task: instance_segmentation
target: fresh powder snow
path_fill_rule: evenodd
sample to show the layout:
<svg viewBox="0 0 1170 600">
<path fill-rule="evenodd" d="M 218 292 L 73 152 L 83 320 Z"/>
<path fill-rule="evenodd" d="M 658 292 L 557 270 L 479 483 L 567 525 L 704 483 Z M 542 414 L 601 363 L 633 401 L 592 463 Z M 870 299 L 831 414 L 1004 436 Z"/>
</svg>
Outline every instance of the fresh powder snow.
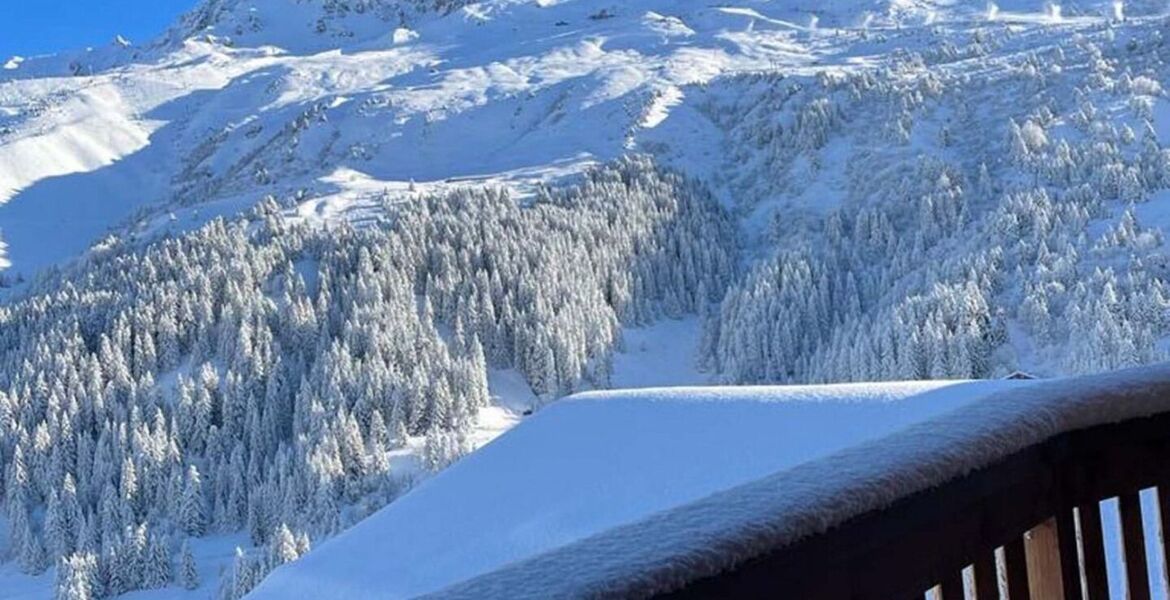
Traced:
<svg viewBox="0 0 1170 600">
<path fill-rule="evenodd" d="M 1051 378 L 1160 362 L 1170 357 L 1170 209 L 1170 101 L 1163 0 L 865 0 L 709 2 L 694 0 L 192 0 L 188 15 L 156 38 L 30 57 L 0 57 L 0 466 L 5 480 L 0 525 L 0 593 L 36 599 L 116 570 L 107 592 L 141 598 L 240 598 L 274 567 L 320 547 L 278 573 L 261 595 L 355 575 L 354 593 L 365 593 L 377 571 L 397 574 L 380 586 L 403 596 L 442 588 L 648 518 L 942 416 L 1007 383 L 876 384 L 859 387 L 606 392 L 557 403 L 577 391 L 660 386 L 995 379 L 1020 369 Z M 369 549 L 385 550 L 382 563 L 365 562 Z M 469 535 L 465 549 L 445 541 Z"/>
<path fill-rule="evenodd" d="M 295 563 L 276 570 L 249 598 L 407 598 L 430 592 L 591 535 L 895 432 L 912 424 L 936 417 L 997 391 L 1030 385 L 1016 381 L 936 382 L 838 385 L 818 387 L 667 388 L 587 393 L 554 404 L 431 479 L 355 527 L 338 535 Z"/>
</svg>

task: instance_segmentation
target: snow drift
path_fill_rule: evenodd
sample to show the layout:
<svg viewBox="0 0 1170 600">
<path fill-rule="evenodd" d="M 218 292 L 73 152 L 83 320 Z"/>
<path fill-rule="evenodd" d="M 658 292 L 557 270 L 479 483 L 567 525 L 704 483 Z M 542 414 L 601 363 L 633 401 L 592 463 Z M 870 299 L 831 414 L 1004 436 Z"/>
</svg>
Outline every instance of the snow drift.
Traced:
<svg viewBox="0 0 1170 600">
<path fill-rule="evenodd" d="M 763 552 L 824 531 L 855 516 L 885 507 L 901 498 L 945 482 L 1062 433 L 1170 411 L 1170 366 L 1160 365 L 1107 374 L 1028 384 L 1019 389 L 1005 390 L 894 433 L 708 497 L 675 510 L 667 510 L 630 525 L 614 529 L 443 591 L 439 596 L 446 598 L 635 597 L 672 590 L 688 581 L 717 573 Z M 1106 538 L 1115 539 L 1115 525 L 1106 519 Z M 1111 570 L 1117 573 L 1119 560 L 1110 552 Z M 1147 511 L 1146 526 L 1152 525 Z"/>
<path fill-rule="evenodd" d="M 682 388 L 590 393 L 553 405 L 297 562 L 275 571 L 249 598 L 402 598 L 433 592 L 460 581 L 743 484 L 829 456 L 845 448 L 872 441 L 918 422 L 933 419 L 993 392 L 1029 385 L 1025 382 L 933 382 L 805 387 Z M 562 592 L 586 582 L 572 569 Z M 467 595 L 474 598 L 482 589 L 472 587 Z"/>
</svg>

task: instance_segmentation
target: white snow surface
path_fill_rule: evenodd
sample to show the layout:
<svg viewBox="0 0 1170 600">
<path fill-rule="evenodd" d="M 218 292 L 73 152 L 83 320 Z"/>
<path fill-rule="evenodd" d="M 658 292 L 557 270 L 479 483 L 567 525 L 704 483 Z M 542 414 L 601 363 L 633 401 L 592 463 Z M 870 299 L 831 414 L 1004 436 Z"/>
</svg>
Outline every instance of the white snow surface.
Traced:
<svg viewBox="0 0 1170 600">
<path fill-rule="evenodd" d="M 728 174 L 756 182 L 759 156 L 728 169 L 726 132 L 706 114 L 740 87 L 721 88 L 720 81 L 736 74 L 778 72 L 804 82 L 811 76 L 872 69 L 901 50 L 928 50 L 940 40 L 1013 32 L 990 57 L 922 68 L 978 77 L 1005 56 L 1054 48 L 1123 17 L 1135 21 L 1165 10 L 1163 1 L 1069 0 L 1054 12 L 1042 0 L 829 0 L 814 2 L 742 0 L 716 4 L 695 0 L 485 0 L 444 13 L 398 12 L 396 0 L 361 0 L 376 11 L 335 13 L 335 0 L 208 0 L 151 46 L 121 45 L 39 57 L 6 57 L 0 40 L 0 265 L 24 277 L 78 256 L 107 233 L 133 237 L 183 231 L 216 216 L 237 214 L 269 194 L 283 202 L 290 217 L 310 222 L 377 220 L 387 203 L 446 188 L 482 184 L 504 186 L 522 195 L 630 151 L 644 152 L 705 181 L 725 202 L 758 190 L 731 186 Z M 770 475 L 777 478 L 920 421 L 935 419 L 981 395 L 1020 383 L 898 384 L 858 387 L 623 392 L 583 396 L 523 420 L 521 412 L 538 401 L 515 372 L 496 372 L 490 380 L 496 404 L 484 411 L 473 436 L 477 445 L 522 425 L 299 562 L 280 569 L 256 597 L 306 597 L 328 588 L 335 597 L 406 596 L 433 591 L 528 558 L 540 574 L 570 554 L 534 557 L 573 544 L 652 515 Z M 625 349 L 615 357 L 614 384 L 627 387 L 706 382 L 693 365 L 699 326 L 693 318 L 628 330 Z M 742 221 L 753 235 L 776 212 L 791 206 L 834 207 L 848 200 L 841 176 L 850 162 L 850 137 L 838 136 L 825 148 L 822 173 L 799 178 L 804 187 L 785 192 L 786 203 L 764 202 Z M 26 598 L 47 595 L 51 580 L 21 576 L 10 565 L 0 575 L 0 590 L 21 589 Z M 555 584 L 578 590 L 596 586 L 612 565 L 592 563 Z M 1165 193 L 1134 209 L 1150 226 L 1170 231 Z M 1153 121 L 1163 142 L 1170 137 L 1170 112 L 1160 92 Z M 513 580 L 507 570 L 461 589 L 470 595 Z M 1068 425 L 1066 414 L 1024 431 L 1035 438 Z M 959 429 L 939 440 L 972 440 L 986 432 Z M 216 547 L 205 571 L 227 562 L 227 547 Z M 929 154 L 933 147 L 914 143 L 905 151 Z M 404 471 L 414 472 L 413 454 L 403 453 Z M 191 597 L 211 597 L 209 581 Z"/>
<path fill-rule="evenodd" d="M 987 4 L 949 0 L 837 0 L 816 3 L 747 1 L 718 5 L 692 0 L 644 0 L 617 4 L 604 0 L 449 2 L 447 10 L 423 11 L 407 0 L 363 0 L 359 2 L 268 0 L 205 0 L 153 45 L 118 45 L 38 57 L 5 57 L 0 74 L 0 230 L 7 245 L 0 264 L 25 277 L 79 255 L 108 233 L 136 235 L 188 229 L 218 215 L 238 213 L 267 195 L 301 204 L 290 213 L 311 220 L 368 219 L 381 194 L 400 195 L 411 181 L 421 190 L 480 183 L 506 186 L 521 193 L 630 151 L 651 150 L 697 176 L 718 166 L 716 158 L 692 155 L 719 146 L 720 136 L 695 110 L 696 87 L 735 73 L 778 71 L 798 75 L 868 68 L 893 48 L 918 46 L 917 26 L 947 23 L 958 29 L 988 24 Z M 1047 28 L 1057 22 L 1039 0 L 1001 0 L 995 21 Z M 1062 2 L 1062 20 L 1071 26 L 1114 19 L 1113 1 Z M 1125 2 L 1125 16 L 1139 17 L 1164 10 L 1158 2 Z M 857 41 L 860 29 L 879 31 L 881 42 Z"/>
<path fill-rule="evenodd" d="M 992 393 L 1032 385 L 1013 381 L 934 382 L 777 387 L 665 388 L 585 393 L 549 406 L 488 445 L 435 476 L 379 512 L 322 545 L 298 561 L 275 571 L 249 598 L 406 598 L 437 591 L 447 586 L 720 492 L 830 457 L 844 449 L 879 439 L 917 423 L 938 418 Z M 550 588 L 549 598 L 575 594 L 581 572 L 569 569 L 567 581 Z M 492 588 L 495 597 L 514 597 L 511 590 Z M 477 597 L 480 590 L 471 587 L 467 597 Z"/>
<path fill-rule="evenodd" d="M 437 598 L 639 597 L 670 590 L 696 578 L 715 573 L 777 547 L 823 531 L 850 518 L 886 506 L 903 497 L 940 484 L 1061 433 L 1170 411 L 1170 365 L 1163 364 L 1107 374 L 1030 383 L 999 390 L 975 402 L 959 402 L 956 409 L 920 419 L 918 423 L 884 437 L 877 435 L 837 453 L 829 453 L 678 508 L 661 511 L 634 524 L 618 527 L 439 592 Z M 1116 519 L 1111 514 L 1106 521 L 1107 536 L 1115 540 Z M 944 397 L 963 388 L 942 388 L 928 396 Z M 1117 555 L 1111 551 L 1111 572 L 1118 569 Z"/>
</svg>

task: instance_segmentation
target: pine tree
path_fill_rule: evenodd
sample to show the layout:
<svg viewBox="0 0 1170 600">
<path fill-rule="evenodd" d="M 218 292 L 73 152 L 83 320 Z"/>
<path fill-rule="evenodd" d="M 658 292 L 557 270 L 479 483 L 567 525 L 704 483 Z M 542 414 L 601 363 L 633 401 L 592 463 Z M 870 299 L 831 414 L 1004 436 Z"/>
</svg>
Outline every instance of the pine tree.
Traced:
<svg viewBox="0 0 1170 600">
<path fill-rule="evenodd" d="M 236 599 L 242 598 L 250 592 L 256 583 L 255 578 L 255 568 L 254 561 L 244 554 L 243 550 L 237 546 L 233 563 L 231 582 L 231 598 Z"/>
<path fill-rule="evenodd" d="M 97 526 L 96 519 L 93 515 L 81 517 L 81 528 L 76 545 L 79 552 L 96 554 L 100 549 L 100 535 Z"/>
<path fill-rule="evenodd" d="M 477 334 L 472 340 L 470 352 L 471 360 L 471 378 L 469 395 L 475 408 L 487 406 L 490 400 L 490 395 L 488 385 L 487 362 L 483 347 Z"/>
<path fill-rule="evenodd" d="M 136 526 L 128 527 L 122 541 L 118 554 L 118 563 L 116 567 L 121 573 L 124 584 L 123 591 L 127 591 L 141 588 L 148 577 L 148 572 L 151 567 L 146 523 L 142 523 Z"/>
<path fill-rule="evenodd" d="M 55 591 L 55 599 L 60 600 L 90 600 L 98 598 L 96 578 L 97 560 L 93 554 L 87 553 L 83 554 L 74 554 L 62 560 L 58 563 Z"/>
<path fill-rule="evenodd" d="M 132 561 L 128 561 L 125 556 L 126 550 L 123 544 L 109 541 L 103 551 L 100 563 L 103 576 L 103 588 L 107 595 L 116 596 L 133 589 L 130 577 L 130 570 L 133 566 Z"/>
<path fill-rule="evenodd" d="M 87 548 L 83 546 L 84 531 L 86 523 L 77 493 L 77 488 L 72 473 L 66 473 L 62 482 L 60 500 L 60 516 L 67 533 L 67 549 L 70 553 L 75 549 L 83 551 L 93 550 L 93 548 Z"/>
<path fill-rule="evenodd" d="M 15 496 L 16 504 L 9 506 L 11 539 L 21 569 L 24 573 L 37 574 L 44 569 L 46 560 L 40 539 L 33 529 L 28 512 L 23 503 L 22 496 Z"/>
<path fill-rule="evenodd" d="M 193 590 L 198 588 L 200 584 L 197 566 L 194 558 L 191 552 L 189 540 L 185 540 L 182 545 L 180 551 L 180 582 L 183 587 L 188 590 Z"/>
<path fill-rule="evenodd" d="M 41 573 L 51 564 L 40 535 L 35 533 L 27 532 L 21 536 L 26 542 L 20 551 L 19 558 L 22 569 L 25 573 L 36 575 Z"/>
<path fill-rule="evenodd" d="M 157 536 L 151 535 L 144 550 L 142 585 L 145 589 L 156 589 L 168 586 L 172 580 L 172 573 L 171 554 L 165 542 Z"/>
<path fill-rule="evenodd" d="M 202 479 L 198 470 L 194 465 L 189 465 L 185 475 L 182 494 L 179 505 L 179 517 L 180 526 L 187 535 L 196 537 L 201 536 L 205 533 L 207 522 L 204 494 L 202 487 Z"/>
<path fill-rule="evenodd" d="M 56 490 L 51 490 L 45 514 L 44 525 L 44 531 L 49 561 L 54 563 L 72 553 L 72 540 L 73 534 L 69 530 L 69 524 L 66 518 L 62 513 L 61 505 Z"/>
<path fill-rule="evenodd" d="M 311 550 L 311 542 L 307 533 L 301 532 L 297 537 L 297 557 L 306 555 Z"/>
<path fill-rule="evenodd" d="M 126 515 L 133 520 L 137 514 L 138 493 L 139 487 L 137 471 L 135 464 L 129 456 L 123 460 L 120 480 L 120 499 Z"/>
<path fill-rule="evenodd" d="M 296 540 L 286 524 L 281 523 L 277 528 L 270 543 L 270 564 L 274 567 L 296 560 L 299 556 Z"/>
<path fill-rule="evenodd" d="M 16 443 L 6 479 L 6 505 L 10 520 L 14 522 L 20 519 L 27 519 L 28 502 L 30 501 L 29 476 L 24 454 L 23 444 Z"/>
<path fill-rule="evenodd" d="M 258 489 L 249 499 L 246 524 L 252 543 L 257 546 L 265 544 L 269 535 L 269 529 L 268 518 L 269 510 L 267 494 Z"/>
</svg>

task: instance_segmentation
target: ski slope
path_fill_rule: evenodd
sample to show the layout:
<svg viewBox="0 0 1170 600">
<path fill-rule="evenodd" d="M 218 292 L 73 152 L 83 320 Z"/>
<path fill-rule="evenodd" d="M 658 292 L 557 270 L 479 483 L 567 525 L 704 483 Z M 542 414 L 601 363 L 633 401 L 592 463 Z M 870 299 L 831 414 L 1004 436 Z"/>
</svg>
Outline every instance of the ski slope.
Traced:
<svg viewBox="0 0 1170 600">
<path fill-rule="evenodd" d="M 820 387 L 667 388 L 587 393 L 550 406 L 351 529 L 330 540 L 300 560 L 277 570 L 248 598 L 407 598 L 421 595 L 649 515 L 825 456 L 944 414 L 994 392 L 1031 384 L 1011 381 L 935 382 L 824 386 Z"/>
</svg>

